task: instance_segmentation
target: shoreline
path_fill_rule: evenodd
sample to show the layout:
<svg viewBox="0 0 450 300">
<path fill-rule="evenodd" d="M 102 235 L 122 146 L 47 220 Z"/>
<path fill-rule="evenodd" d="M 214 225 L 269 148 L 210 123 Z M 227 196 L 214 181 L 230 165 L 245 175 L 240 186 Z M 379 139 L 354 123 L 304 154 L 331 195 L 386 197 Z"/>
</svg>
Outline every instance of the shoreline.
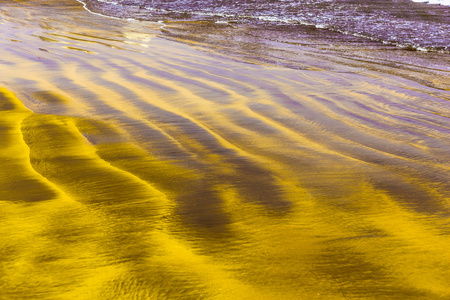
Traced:
<svg viewBox="0 0 450 300">
<path fill-rule="evenodd" d="M 403 78 L 349 65 L 339 66 L 344 58 L 304 48 L 304 57 L 295 61 L 274 45 L 259 49 L 262 53 L 268 49 L 294 68 L 246 55 L 244 45 L 202 43 L 202 30 L 195 39 L 187 25 L 163 24 L 171 35 L 161 33 L 161 24 L 111 19 L 88 13 L 79 2 L 33 0 L 0 5 L 0 72 L 5 75 L 0 80 L 0 161 L 0 229 L 3 272 L 0 279 L 0 298 L 67 299 L 187 298 L 202 299 L 349 299 L 387 298 L 394 299 L 443 299 L 450 296 L 447 280 L 450 275 L 449 213 L 450 93 Z M 220 25 L 211 33 L 218 34 L 225 28 Z M 243 57 L 233 57 L 234 50 L 243 52 Z"/>
<path fill-rule="evenodd" d="M 446 91 L 450 90 L 448 79 L 450 75 L 450 54 L 443 52 L 426 52 L 389 44 L 366 37 L 357 36 L 307 25 L 264 26 L 260 27 L 255 24 L 226 23 L 209 20 L 166 20 L 164 28 L 161 32 L 161 36 L 168 39 L 202 48 L 224 56 L 242 60 L 252 63 L 259 63 L 276 65 L 290 68 L 303 69 L 317 68 L 334 71 L 355 72 L 370 75 L 388 74 L 405 78 L 430 87 Z M 140 22 L 147 22 L 139 19 L 130 19 Z"/>
</svg>

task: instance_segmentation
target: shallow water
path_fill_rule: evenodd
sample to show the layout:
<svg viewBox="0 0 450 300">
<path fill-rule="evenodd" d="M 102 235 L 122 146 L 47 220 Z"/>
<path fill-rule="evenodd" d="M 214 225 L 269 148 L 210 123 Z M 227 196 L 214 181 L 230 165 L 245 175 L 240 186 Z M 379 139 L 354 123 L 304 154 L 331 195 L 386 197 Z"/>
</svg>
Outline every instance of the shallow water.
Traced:
<svg viewBox="0 0 450 300">
<path fill-rule="evenodd" d="M 434 51 L 443 51 L 448 53 L 450 45 L 450 4 L 447 0 L 437 3 L 418 3 L 407 0 L 383 0 L 369 1 L 341 0 L 273 0 L 269 1 L 247 0 L 230 1 L 194 0 L 86 0 L 87 7 L 93 11 L 110 16 L 156 21 L 171 21 L 175 20 L 192 21 L 211 21 L 221 23 L 244 24 L 265 28 L 269 26 L 273 28 L 279 27 L 282 32 L 284 26 L 289 25 L 293 38 L 298 41 L 302 41 L 302 34 L 308 26 L 309 30 L 318 29 L 332 36 L 350 39 L 354 36 L 370 44 L 371 40 L 404 48 Z M 282 40 L 282 36 L 277 37 Z"/>
<path fill-rule="evenodd" d="M 224 58 L 224 52 L 199 46 L 201 41 L 180 43 L 168 40 L 162 24 L 111 19 L 87 13 L 78 3 L 60 1 L 56 3 L 37 0 L 0 4 L 1 20 L 0 137 L 1 141 L 0 196 L 1 267 L 0 298 L 11 299 L 376 299 L 444 299 L 450 296 L 449 188 L 450 120 L 449 92 L 397 76 L 368 69 L 357 73 L 350 65 L 308 54 L 302 69 Z M 407 74 L 427 72 L 417 66 Z"/>
<path fill-rule="evenodd" d="M 450 6 L 445 1 L 440 4 L 424 3 L 416 3 L 409 0 L 394 1 L 384 0 L 366 2 L 341 0 L 325 1 L 231 1 L 197 1 L 185 0 L 181 1 L 107 0 L 86 0 L 84 6 L 91 12 L 115 18 L 156 21 L 163 24 L 161 32 L 163 37 L 214 51 L 229 57 L 237 58 L 252 62 L 273 64 L 300 69 L 309 69 L 314 68 L 347 72 L 379 71 L 419 82 L 428 86 L 446 90 L 450 89 L 449 80 L 450 62 L 448 49 L 450 45 Z"/>
</svg>

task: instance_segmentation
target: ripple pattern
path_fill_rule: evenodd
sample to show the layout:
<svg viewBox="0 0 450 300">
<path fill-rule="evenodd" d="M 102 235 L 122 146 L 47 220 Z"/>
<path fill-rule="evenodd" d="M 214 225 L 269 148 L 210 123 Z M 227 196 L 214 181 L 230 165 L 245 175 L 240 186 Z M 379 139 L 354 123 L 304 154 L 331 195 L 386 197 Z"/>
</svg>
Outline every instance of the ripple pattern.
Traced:
<svg viewBox="0 0 450 300">
<path fill-rule="evenodd" d="M 0 4 L 0 86 L 0 241 L 0 298 L 11 299 L 438 299 L 449 298 L 450 229 L 448 219 L 450 211 L 450 93 L 390 75 L 376 77 L 355 73 L 318 70 L 298 70 L 234 60 L 159 37 L 160 24 L 110 19 L 88 14 L 77 2 L 31 0 Z"/>
</svg>

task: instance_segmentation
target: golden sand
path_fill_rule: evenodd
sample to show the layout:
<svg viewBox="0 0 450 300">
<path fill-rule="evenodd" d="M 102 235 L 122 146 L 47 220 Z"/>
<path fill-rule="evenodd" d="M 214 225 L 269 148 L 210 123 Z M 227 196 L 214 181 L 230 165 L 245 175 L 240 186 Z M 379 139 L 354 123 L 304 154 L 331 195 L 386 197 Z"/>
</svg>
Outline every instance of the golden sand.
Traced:
<svg viewBox="0 0 450 300">
<path fill-rule="evenodd" d="M 0 4 L 0 161 L 0 299 L 448 299 L 450 295 L 449 183 L 450 131 L 450 93 L 390 75 L 343 73 L 320 70 L 296 70 L 229 59 L 159 37 L 160 24 L 111 19 L 87 13 L 77 2 L 34 0 Z"/>
</svg>

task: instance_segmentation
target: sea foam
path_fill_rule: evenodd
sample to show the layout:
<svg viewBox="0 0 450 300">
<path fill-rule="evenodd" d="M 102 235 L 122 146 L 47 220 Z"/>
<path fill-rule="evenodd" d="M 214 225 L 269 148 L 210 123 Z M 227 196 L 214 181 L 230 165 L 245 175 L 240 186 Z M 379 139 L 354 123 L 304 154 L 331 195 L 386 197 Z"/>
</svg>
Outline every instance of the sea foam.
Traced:
<svg viewBox="0 0 450 300">
<path fill-rule="evenodd" d="M 438 4 L 443 5 L 450 6 L 450 0 L 411 0 L 414 2 L 419 2 L 431 4 Z"/>
</svg>

